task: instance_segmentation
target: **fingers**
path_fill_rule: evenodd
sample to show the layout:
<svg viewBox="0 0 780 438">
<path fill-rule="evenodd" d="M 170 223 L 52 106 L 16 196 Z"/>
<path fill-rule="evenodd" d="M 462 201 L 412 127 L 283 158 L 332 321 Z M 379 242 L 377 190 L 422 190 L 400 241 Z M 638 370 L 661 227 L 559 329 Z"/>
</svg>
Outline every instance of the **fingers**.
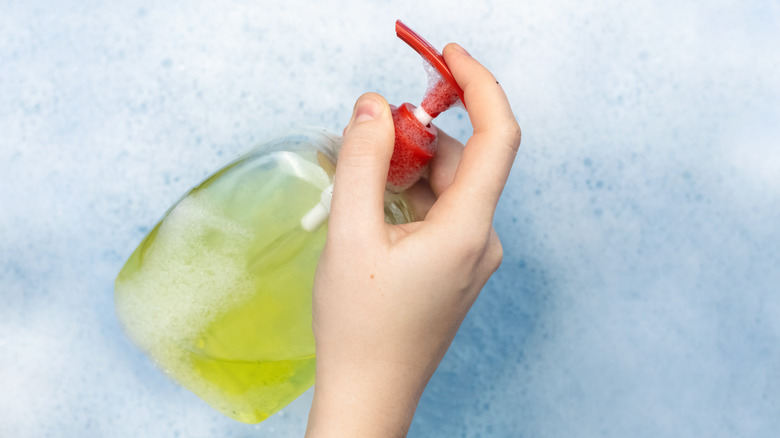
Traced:
<svg viewBox="0 0 780 438">
<path fill-rule="evenodd" d="M 358 234 L 362 237 L 375 236 L 384 226 L 383 200 L 390 159 L 393 151 L 394 139 L 394 131 L 390 108 L 384 98 L 374 93 L 369 93 L 360 97 L 356 103 L 352 118 L 346 129 L 337 164 L 329 224 L 329 229 L 344 236 Z"/>
<path fill-rule="evenodd" d="M 430 162 L 429 182 L 434 194 L 438 197 L 451 185 L 454 180 L 463 152 L 463 145 L 457 140 L 451 137 L 441 130 L 438 130 L 438 148 L 436 154 Z"/>
<path fill-rule="evenodd" d="M 441 220 L 448 222 L 453 209 L 446 196 L 440 201 L 437 199 L 441 196 L 448 190 L 454 180 L 463 152 L 463 145 L 439 129 L 438 134 L 439 142 L 437 152 L 430 163 L 428 182 L 429 190 L 437 200 L 437 205 L 428 208 L 424 217 L 426 220 L 435 222 Z M 457 210 L 457 204 L 453 207 Z"/>
<path fill-rule="evenodd" d="M 462 87 L 474 133 L 463 152 L 457 172 L 450 191 L 459 199 L 451 204 L 462 206 L 462 214 L 477 215 L 482 219 L 486 217 L 491 218 L 508 176 L 520 142 L 520 129 L 515 119 L 504 91 L 489 71 L 456 44 L 450 44 L 445 47 L 443 54 L 448 65 L 458 83 Z"/>
<path fill-rule="evenodd" d="M 420 221 L 425 219 L 429 211 L 436 201 L 437 197 L 432 190 L 428 182 L 422 179 L 404 192 L 404 197 L 408 204 L 410 205 L 415 221 Z"/>
</svg>

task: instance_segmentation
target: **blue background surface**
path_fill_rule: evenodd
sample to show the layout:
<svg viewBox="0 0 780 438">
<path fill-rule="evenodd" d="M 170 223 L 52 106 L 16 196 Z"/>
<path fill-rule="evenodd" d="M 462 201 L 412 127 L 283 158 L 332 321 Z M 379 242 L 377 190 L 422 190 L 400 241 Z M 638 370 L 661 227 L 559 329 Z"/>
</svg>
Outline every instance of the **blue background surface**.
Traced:
<svg viewBox="0 0 780 438">
<path fill-rule="evenodd" d="M 294 126 L 313 125 L 340 133 L 359 94 L 377 90 L 392 103 L 419 102 L 427 80 L 418 57 L 394 36 L 393 21 L 399 17 L 439 47 L 457 40 L 495 73 L 506 90 L 525 135 L 495 221 L 505 249 L 505 263 L 483 292 L 423 396 L 409 435 L 453 437 L 523 436 L 528 437 L 774 437 L 780 429 L 780 85 L 780 5 L 771 1 L 644 1 L 367 2 L 131 1 L 0 1 L 0 437 L 65 436 L 302 436 L 311 399 L 310 392 L 261 425 L 243 425 L 218 414 L 189 392 L 172 383 L 124 337 L 113 313 L 112 281 L 126 258 L 164 211 L 191 186 L 250 146 Z M 466 113 L 458 111 L 443 115 L 438 125 L 463 141 L 471 134 Z"/>
</svg>

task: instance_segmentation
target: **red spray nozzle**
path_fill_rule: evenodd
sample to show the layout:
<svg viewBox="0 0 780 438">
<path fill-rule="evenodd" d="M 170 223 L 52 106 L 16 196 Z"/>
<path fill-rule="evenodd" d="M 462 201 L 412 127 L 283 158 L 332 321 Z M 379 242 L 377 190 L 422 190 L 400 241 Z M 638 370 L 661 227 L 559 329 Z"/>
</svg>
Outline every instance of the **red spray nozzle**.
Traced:
<svg viewBox="0 0 780 438">
<path fill-rule="evenodd" d="M 407 102 L 398 107 L 391 106 L 395 133 L 394 148 L 389 167 L 386 188 L 393 192 L 400 192 L 412 186 L 427 172 L 428 164 L 435 154 L 438 143 L 436 128 L 430 124 L 431 120 L 454 104 L 459 100 L 464 103 L 463 92 L 453 77 L 442 56 L 431 44 L 398 20 L 396 24 L 396 35 L 413 48 L 432 66 L 438 71 L 441 77 L 428 91 L 420 106 L 416 108 Z M 321 225 L 329 215 L 333 184 L 322 193 L 320 202 L 301 219 L 301 226 L 306 230 L 311 232 Z"/>
<path fill-rule="evenodd" d="M 395 126 L 395 144 L 388 174 L 387 189 L 396 192 L 404 190 L 412 185 L 426 172 L 428 163 L 435 153 L 437 146 L 437 131 L 429 122 L 459 100 L 463 103 L 463 92 L 453 77 L 442 56 L 433 46 L 399 20 L 395 22 L 397 36 L 413 48 L 432 66 L 441 74 L 441 78 L 427 92 L 420 106 L 416 108 L 407 102 L 397 108 L 393 107 L 393 118 Z"/>
<path fill-rule="evenodd" d="M 465 106 L 464 93 L 454 78 L 447 65 L 442 55 L 427 41 L 399 20 L 396 20 L 396 35 L 416 51 L 433 67 L 441 74 L 442 80 L 435 84 L 433 88 L 427 95 L 437 94 L 442 101 L 451 100 L 450 104 L 438 111 L 435 115 L 429 112 L 433 118 L 445 110 L 459 99 Z M 422 106 L 427 108 L 424 100 Z"/>
</svg>

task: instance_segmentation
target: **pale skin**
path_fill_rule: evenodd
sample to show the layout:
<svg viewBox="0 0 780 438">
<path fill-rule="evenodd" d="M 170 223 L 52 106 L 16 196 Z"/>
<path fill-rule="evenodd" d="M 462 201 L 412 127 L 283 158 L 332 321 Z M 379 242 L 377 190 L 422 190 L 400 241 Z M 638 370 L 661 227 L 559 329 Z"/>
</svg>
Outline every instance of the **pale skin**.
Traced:
<svg viewBox="0 0 780 438">
<path fill-rule="evenodd" d="M 389 225 L 384 222 L 383 205 L 385 185 L 394 137 L 390 108 L 381 96 L 371 93 L 360 97 L 345 133 L 337 167 L 327 240 L 317 269 L 313 295 L 313 325 L 317 355 L 315 392 L 306 437 L 405 437 L 423 391 L 483 286 L 500 265 L 504 253 L 492 224 L 495 208 L 507 179 L 520 142 L 521 133 L 504 92 L 492 74 L 457 44 L 448 44 L 442 54 L 463 91 L 474 133 L 465 146 L 440 131 L 439 149 L 431 164 L 430 176 L 406 192 L 418 221 L 409 224 Z"/>
</svg>

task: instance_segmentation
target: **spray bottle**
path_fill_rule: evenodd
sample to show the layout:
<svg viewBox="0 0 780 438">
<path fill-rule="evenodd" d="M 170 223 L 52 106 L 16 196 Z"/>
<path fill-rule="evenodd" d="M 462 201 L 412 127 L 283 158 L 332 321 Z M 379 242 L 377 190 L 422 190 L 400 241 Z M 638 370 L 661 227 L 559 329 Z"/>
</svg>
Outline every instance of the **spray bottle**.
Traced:
<svg viewBox="0 0 780 438">
<path fill-rule="evenodd" d="M 196 186 L 173 205 L 133 252 L 115 281 L 116 312 L 128 336 L 167 374 L 223 414 L 246 423 L 259 423 L 288 404 L 314 384 L 314 340 L 311 328 L 311 293 L 316 265 L 326 237 L 326 224 L 341 138 L 319 129 L 302 129 L 264 143 L 230 163 Z M 464 96 L 437 50 L 398 20 L 396 34 L 425 58 L 438 74 L 419 108 L 407 103 L 392 108 L 396 140 L 389 170 L 385 203 L 385 220 L 393 225 L 415 220 L 402 194 L 424 174 L 437 146 L 437 131 L 429 122 Z"/>
</svg>

